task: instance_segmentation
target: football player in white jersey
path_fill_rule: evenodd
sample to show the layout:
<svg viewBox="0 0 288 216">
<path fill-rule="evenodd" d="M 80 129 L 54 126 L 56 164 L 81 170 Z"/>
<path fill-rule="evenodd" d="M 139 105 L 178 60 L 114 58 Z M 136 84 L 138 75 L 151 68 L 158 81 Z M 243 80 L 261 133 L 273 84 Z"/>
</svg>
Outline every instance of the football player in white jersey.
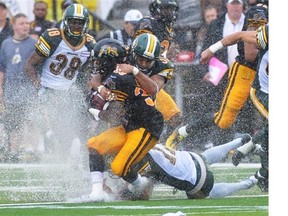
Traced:
<svg viewBox="0 0 288 216">
<path fill-rule="evenodd" d="M 251 136 L 248 134 L 241 134 L 239 137 L 227 143 L 209 149 L 200 154 L 193 152 L 174 150 L 166 147 L 162 144 L 156 144 L 148 153 L 141 162 L 133 167 L 132 171 L 138 172 L 142 179 L 139 185 L 135 187 L 130 184 L 125 183 L 119 179 L 107 176 L 105 183 L 112 196 L 116 199 L 141 200 L 145 200 L 149 199 L 154 186 L 159 183 L 168 185 L 186 193 L 188 199 L 202 199 L 207 197 L 212 198 L 222 198 L 231 195 L 240 191 L 249 189 L 258 183 L 257 179 L 253 175 L 239 182 L 226 183 L 224 182 L 219 183 L 214 182 L 214 175 L 210 170 L 209 165 L 221 161 L 230 151 L 251 141 Z M 89 200 L 81 200 L 83 201 L 90 201 Z"/>
<path fill-rule="evenodd" d="M 58 148 L 65 143 L 66 147 L 62 150 L 67 149 L 67 143 L 71 143 L 72 137 L 77 137 L 81 139 L 85 142 L 87 137 L 79 137 L 80 130 L 84 130 L 83 125 L 79 125 L 85 118 L 81 113 L 79 106 L 85 99 L 83 88 L 87 84 L 78 82 L 81 77 L 89 76 L 87 70 L 83 69 L 88 62 L 90 54 L 96 43 L 93 37 L 86 33 L 89 25 L 89 12 L 82 4 L 72 4 L 64 10 L 63 19 L 63 28 L 55 28 L 47 29 L 40 37 L 37 42 L 35 50 L 27 61 L 25 69 L 34 85 L 39 90 L 38 94 L 43 106 L 48 123 L 43 130 L 47 130 L 47 125 L 56 136 L 59 143 Z M 38 68 L 40 64 L 41 69 Z"/>
</svg>

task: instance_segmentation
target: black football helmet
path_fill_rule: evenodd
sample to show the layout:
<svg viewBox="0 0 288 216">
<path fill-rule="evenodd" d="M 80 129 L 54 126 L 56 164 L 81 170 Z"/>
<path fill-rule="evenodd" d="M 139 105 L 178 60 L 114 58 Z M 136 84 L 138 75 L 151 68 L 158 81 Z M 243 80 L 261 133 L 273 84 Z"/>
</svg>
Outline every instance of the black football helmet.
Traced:
<svg viewBox="0 0 288 216">
<path fill-rule="evenodd" d="M 117 64 L 126 63 L 128 59 L 129 47 L 123 44 L 117 40 L 115 39 L 110 38 L 106 38 L 97 42 L 97 43 L 93 50 L 93 66 L 95 70 L 95 72 L 101 74 L 101 75 L 106 76 L 113 72 L 116 68 Z"/>
<path fill-rule="evenodd" d="M 255 27 L 255 29 L 259 28 L 259 27 L 268 23 L 268 10 L 266 7 L 260 6 L 253 6 L 249 8 L 245 15 L 245 20 L 244 27 Z"/>
<path fill-rule="evenodd" d="M 149 5 L 149 10 L 152 17 L 163 22 L 168 25 L 174 24 L 178 17 L 178 12 L 179 8 L 177 0 L 151 0 L 150 4 Z"/>
<path fill-rule="evenodd" d="M 63 26 L 65 33 L 68 37 L 69 38 L 81 39 L 87 31 L 89 26 L 89 13 L 88 11 L 83 5 L 79 4 L 72 4 L 66 8 L 63 15 Z M 72 24 L 75 22 L 76 20 L 76 24 Z"/>
</svg>

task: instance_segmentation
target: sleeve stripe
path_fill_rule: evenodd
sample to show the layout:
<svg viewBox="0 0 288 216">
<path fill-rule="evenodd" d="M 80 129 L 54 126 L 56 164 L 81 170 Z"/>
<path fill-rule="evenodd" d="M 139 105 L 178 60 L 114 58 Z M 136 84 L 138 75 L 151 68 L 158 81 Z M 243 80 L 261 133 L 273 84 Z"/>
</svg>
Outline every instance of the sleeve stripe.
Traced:
<svg viewBox="0 0 288 216">
<path fill-rule="evenodd" d="M 39 51 L 45 55 L 45 56 L 49 56 L 51 48 L 49 45 L 42 36 L 39 38 L 37 45 L 36 43 L 36 47 L 40 50 Z"/>
</svg>

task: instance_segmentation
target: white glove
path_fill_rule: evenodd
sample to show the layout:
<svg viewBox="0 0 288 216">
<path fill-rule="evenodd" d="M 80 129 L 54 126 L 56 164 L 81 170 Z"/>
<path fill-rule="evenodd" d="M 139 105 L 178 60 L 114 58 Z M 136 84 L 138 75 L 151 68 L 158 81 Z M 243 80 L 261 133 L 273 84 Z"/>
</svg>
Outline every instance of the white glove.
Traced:
<svg viewBox="0 0 288 216">
<path fill-rule="evenodd" d="M 101 110 L 96 109 L 92 108 L 88 108 L 90 109 L 88 110 L 94 117 L 96 121 L 99 121 L 100 120 L 99 115 L 99 114 Z"/>
</svg>

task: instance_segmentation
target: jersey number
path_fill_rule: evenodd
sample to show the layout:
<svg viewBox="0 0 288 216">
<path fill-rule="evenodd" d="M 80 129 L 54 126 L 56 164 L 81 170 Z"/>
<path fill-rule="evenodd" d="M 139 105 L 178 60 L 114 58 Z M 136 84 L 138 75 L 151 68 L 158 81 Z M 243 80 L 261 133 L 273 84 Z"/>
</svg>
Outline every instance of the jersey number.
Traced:
<svg viewBox="0 0 288 216">
<path fill-rule="evenodd" d="M 69 64 L 67 69 L 64 72 L 64 77 L 70 80 L 72 80 L 73 79 L 75 75 L 77 70 L 79 69 L 81 64 L 81 60 L 77 57 L 73 57 L 69 63 L 69 59 L 65 55 L 61 54 L 56 56 L 56 61 L 51 63 L 49 67 L 52 74 L 53 73 L 55 75 L 59 75 L 66 66 L 68 64 Z"/>
</svg>

